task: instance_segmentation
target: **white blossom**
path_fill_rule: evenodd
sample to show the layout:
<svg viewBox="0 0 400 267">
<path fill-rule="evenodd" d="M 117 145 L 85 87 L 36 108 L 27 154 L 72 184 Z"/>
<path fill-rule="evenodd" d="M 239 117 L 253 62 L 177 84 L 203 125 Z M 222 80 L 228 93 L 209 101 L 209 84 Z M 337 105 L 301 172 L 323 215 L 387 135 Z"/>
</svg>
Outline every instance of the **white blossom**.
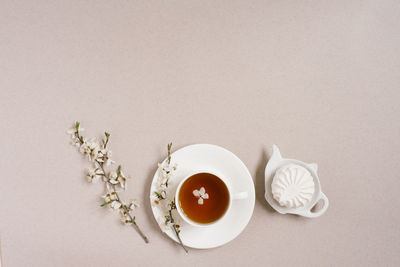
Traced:
<svg viewBox="0 0 400 267">
<path fill-rule="evenodd" d="M 86 154 L 90 153 L 90 144 L 86 141 L 84 141 L 82 145 L 80 147 L 80 151 L 82 154 Z"/>
<path fill-rule="evenodd" d="M 113 179 L 110 179 L 109 182 L 114 185 L 118 184 L 118 181 Z"/>
<path fill-rule="evenodd" d="M 125 190 L 127 189 L 127 183 L 126 178 L 125 178 L 121 176 L 118 177 L 118 182 L 121 187 Z"/>
<path fill-rule="evenodd" d="M 89 141 L 89 146 L 90 152 L 88 154 L 90 162 L 91 161 L 95 161 L 97 159 L 100 148 L 99 149 L 99 144 L 95 139 L 90 142 Z"/>
<path fill-rule="evenodd" d="M 197 189 L 192 192 L 194 196 L 198 198 L 198 203 L 199 205 L 203 205 L 204 201 L 204 199 L 208 199 L 209 197 L 208 192 L 207 194 L 204 187 L 201 187 L 200 190 L 197 190 Z"/>
<path fill-rule="evenodd" d="M 114 185 L 116 185 L 120 182 L 118 180 L 118 176 L 117 172 L 113 171 L 112 170 L 109 174 L 109 178 L 108 182 L 109 182 Z"/>
<path fill-rule="evenodd" d="M 98 151 L 97 160 L 99 162 L 105 163 L 106 166 L 110 166 L 112 164 L 116 162 L 111 159 L 112 152 L 111 150 L 105 149 L 104 148 Z"/>
<path fill-rule="evenodd" d="M 112 160 L 111 159 L 112 152 L 113 151 L 109 150 L 104 151 L 103 149 L 103 153 L 105 160 L 105 162 L 106 166 L 110 166 L 112 164 L 116 162 Z"/>
<path fill-rule="evenodd" d="M 67 130 L 67 134 L 71 135 L 71 138 L 76 136 L 76 127 L 75 126 Z"/>
<path fill-rule="evenodd" d="M 127 212 L 121 209 L 120 210 L 120 217 L 121 223 L 122 221 L 125 225 L 131 223 L 132 223 L 132 222 L 131 218 Z"/>
<path fill-rule="evenodd" d="M 74 126 L 67 130 L 67 134 L 71 135 L 71 139 L 72 137 L 76 137 L 76 133 L 83 132 L 84 130 L 84 128 L 80 127 L 80 123 L 77 128 L 75 123 L 75 125 Z"/>
<path fill-rule="evenodd" d="M 81 143 L 81 141 L 75 136 L 71 137 L 71 139 L 70 144 L 77 147 L 80 147 Z"/>
<path fill-rule="evenodd" d="M 112 192 L 109 191 L 106 195 L 102 196 L 102 197 L 106 203 L 108 203 L 118 199 L 116 192 L 112 191 Z"/>
<path fill-rule="evenodd" d="M 170 178 L 172 177 L 177 168 L 177 164 L 175 164 L 172 166 L 165 162 L 164 164 L 158 164 L 158 173 L 157 186 L 160 190 L 164 190 L 168 187 Z"/>
<path fill-rule="evenodd" d="M 100 145 L 99 144 L 95 138 L 88 140 L 87 142 L 86 139 L 80 147 L 80 152 L 83 154 L 88 156 L 89 161 L 90 161 L 94 162 L 98 157 L 100 149 Z"/>
<path fill-rule="evenodd" d="M 130 199 L 130 204 L 126 207 L 128 207 L 128 210 L 133 210 L 137 208 L 138 206 L 139 208 L 139 204 L 138 204 L 136 199 Z"/>
<path fill-rule="evenodd" d="M 117 201 L 119 200 L 115 200 L 111 202 L 110 207 L 114 209 L 114 210 L 118 210 L 122 205 L 121 202 Z"/>
<path fill-rule="evenodd" d="M 88 171 L 87 178 L 89 182 L 97 182 L 102 175 L 103 173 L 104 172 L 95 166 L 93 167 L 88 169 Z"/>
</svg>

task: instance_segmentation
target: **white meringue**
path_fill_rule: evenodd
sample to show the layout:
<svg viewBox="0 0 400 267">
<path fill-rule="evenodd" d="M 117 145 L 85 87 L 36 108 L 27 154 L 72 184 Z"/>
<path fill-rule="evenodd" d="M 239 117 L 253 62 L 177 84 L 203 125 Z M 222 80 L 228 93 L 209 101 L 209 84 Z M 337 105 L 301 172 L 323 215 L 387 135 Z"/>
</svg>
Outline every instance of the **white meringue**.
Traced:
<svg viewBox="0 0 400 267">
<path fill-rule="evenodd" d="M 277 170 L 273 179 L 271 186 L 273 198 L 278 201 L 280 205 L 289 208 L 298 208 L 304 206 L 309 202 L 310 202 L 313 196 L 315 188 L 314 182 L 310 172 L 305 168 L 299 165 L 295 164 L 287 164 Z"/>
</svg>

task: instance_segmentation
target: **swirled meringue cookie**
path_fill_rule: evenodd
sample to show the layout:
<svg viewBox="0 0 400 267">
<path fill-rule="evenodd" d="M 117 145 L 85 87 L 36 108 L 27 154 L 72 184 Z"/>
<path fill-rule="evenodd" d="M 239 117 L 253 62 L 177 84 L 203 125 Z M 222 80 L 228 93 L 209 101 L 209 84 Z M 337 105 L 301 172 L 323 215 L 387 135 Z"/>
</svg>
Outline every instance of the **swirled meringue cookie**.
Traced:
<svg viewBox="0 0 400 267">
<path fill-rule="evenodd" d="M 298 208 L 304 206 L 309 202 L 310 202 L 313 196 L 315 188 L 313 179 L 310 172 L 305 168 L 299 165 L 293 164 L 289 164 L 282 167 L 277 170 L 273 179 L 272 186 L 271 184 L 272 190 L 273 198 L 278 201 L 280 205 L 290 208 Z"/>
</svg>

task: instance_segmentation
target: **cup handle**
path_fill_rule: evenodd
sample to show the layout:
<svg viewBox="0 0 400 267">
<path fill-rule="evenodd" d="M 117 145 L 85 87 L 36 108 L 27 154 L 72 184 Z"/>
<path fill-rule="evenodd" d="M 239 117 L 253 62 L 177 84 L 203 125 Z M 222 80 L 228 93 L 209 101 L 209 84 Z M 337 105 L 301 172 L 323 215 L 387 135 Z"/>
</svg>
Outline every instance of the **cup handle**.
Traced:
<svg viewBox="0 0 400 267">
<path fill-rule="evenodd" d="M 248 198 L 248 192 L 246 191 L 242 192 L 241 192 L 233 194 L 233 199 L 244 199 Z"/>
<path fill-rule="evenodd" d="M 303 213 L 300 215 L 311 218 L 315 218 L 320 216 L 325 213 L 328 208 L 329 204 L 329 201 L 325 194 L 322 191 L 321 194 L 320 198 L 317 202 L 321 200 L 322 199 L 324 203 L 322 208 L 316 212 L 312 212 L 311 209 L 314 207 L 312 207 L 308 210 L 307 210 Z"/>
</svg>

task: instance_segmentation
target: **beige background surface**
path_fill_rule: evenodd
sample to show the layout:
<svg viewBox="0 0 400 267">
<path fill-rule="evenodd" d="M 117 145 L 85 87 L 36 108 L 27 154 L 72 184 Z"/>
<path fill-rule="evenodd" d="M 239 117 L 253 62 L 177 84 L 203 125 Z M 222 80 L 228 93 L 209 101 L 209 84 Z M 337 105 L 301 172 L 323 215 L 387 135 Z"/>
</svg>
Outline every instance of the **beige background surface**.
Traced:
<svg viewBox="0 0 400 267">
<path fill-rule="evenodd" d="M 400 6 L 398 1 L 0 1 L 0 110 L 1 140 L 0 232 L 3 266 L 268 266 L 400 266 L 400 235 L 399 186 L 400 118 Z M 165 157 L 165 146 L 171 140 L 176 148 L 195 143 L 211 143 L 226 147 L 240 157 L 248 167 L 256 184 L 257 199 L 254 214 L 247 228 L 236 240 L 220 248 L 208 250 L 191 250 L 189 256 L 158 230 L 147 201 L 150 182 L 158 162 Z M 133 176 L 126 197 L 136 196 L 143 205 L 136 217 L 152 243 L 146 246 L 133 230 L 120 225 L 118 216 L 98 207 L 103 186 L 85 183 L 84 170 L 88 165 L 69 144 L 65 130 L 76 120 L 81 120 L 88 136 L 101 135 L 104 129 L 111 132 L 114 157 Z M 274 213 L 263 199 L 263 170 L 271 151 L 272 142 L 278 144 L 285 156 L 318 163 L 322 187 L 331 203 L 328 213 L 315 220 Z"/>
</svg>

